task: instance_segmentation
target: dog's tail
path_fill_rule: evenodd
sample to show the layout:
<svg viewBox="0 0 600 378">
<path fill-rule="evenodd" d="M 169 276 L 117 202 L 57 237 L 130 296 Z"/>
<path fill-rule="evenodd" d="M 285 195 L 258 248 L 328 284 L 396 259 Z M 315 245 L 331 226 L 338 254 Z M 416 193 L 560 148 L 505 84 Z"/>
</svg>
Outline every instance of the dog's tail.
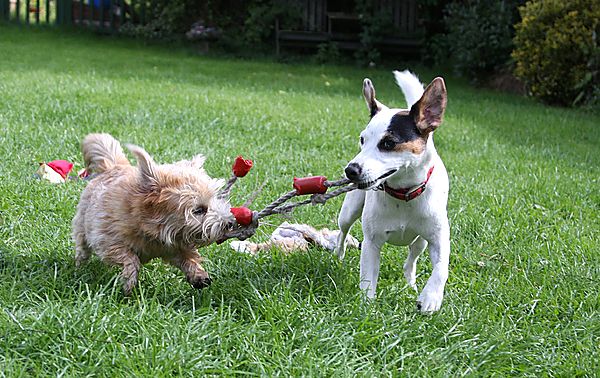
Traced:
<svg viewBox="0 0 600 378">
<path fill-rule="evenodd" d="M 130 163 L 125 155 L 119 142 L 110 135 L 108 134 L 90 134 L 86 136 L 82 142 L 82 150 L 86 169 L 91 173 L 101 173 L 106 171 L 117 165 L 130 165 Z"/>
<path fill-rule="evenodd" d="M 415 74 L 410 72 L 409 70 L 405 70 L 401 72 L 397 70 L 393 72 L 398 85 L 401 89 L 404 94 L 409 109 L 421 98 L 424 92 L 424 88 L 423 85 Z"/>
</svg>

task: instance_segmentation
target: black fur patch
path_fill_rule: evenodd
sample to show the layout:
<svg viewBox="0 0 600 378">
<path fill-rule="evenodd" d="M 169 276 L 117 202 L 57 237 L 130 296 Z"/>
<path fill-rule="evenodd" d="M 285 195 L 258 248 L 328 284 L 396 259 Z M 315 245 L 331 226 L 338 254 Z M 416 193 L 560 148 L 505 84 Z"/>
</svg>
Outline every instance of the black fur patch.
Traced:
<svg viewBox="0 0 600 378">
<path fill-rule="evenodd" d="M 414 118 L 409 112 L 402 111 L 393 116 L 387 129 L 387 135 L 379 142 L 378 147 L 381 150 L 388 151 L 394 149 L 390 144 L 396 145 L 413 141 L 423 138 L 423 137 L 416 125 Z"/>
<path fill-rule="evenodd" d="M 372 118 L 378 113 L 380 109 L 378 107 L 376 102 L 375 101 L 371 101 L 370 108 L 370 117 Z"/>
</svg>

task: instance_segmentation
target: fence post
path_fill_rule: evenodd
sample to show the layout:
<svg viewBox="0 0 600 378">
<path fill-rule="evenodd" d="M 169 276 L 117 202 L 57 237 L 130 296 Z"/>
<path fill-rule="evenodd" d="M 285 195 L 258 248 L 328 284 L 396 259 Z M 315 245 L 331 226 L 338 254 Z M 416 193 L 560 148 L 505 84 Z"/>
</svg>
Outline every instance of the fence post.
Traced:
<svg viewBox="0 0 600 378">
<path fill-rule="evenodd" d="M 72 0 L 57 0 L 56 3 L 57 8 L 56 9 L 56 25 L 72 25 Z"/>
<path fill-rule="evenodd" d="M 104 2 L 105 1 L 101 0 L 99 2 L 100 7 L 99 12 L 99 28 L 101 31 L 104 27 Z M 94 4 L 95 6 L 95 1 Z"/>
<path fill-rule="evenodd" d="M 62 0 L 56 0 L 56 13 L 55 24 L 58 25 L 62 25 L 63 13 L 64 1 Z"/>
<path fill-rule="evenodd" d="M 66 25 L 72 25 L 72 9 L 73 5 L 72 4 L 72 0 L 63 0 L 64 5 L 63 16 L 63 24 Z"/>
<path fill-rule="evenodd" d="M 7 20 L 9 20 L 10 16 L 10 0 L 0 0 L 0 19 Z"/>
<path fill-rule="evenodd" d="M 125 20 L 125 4 L 124 0 L 117 0 L 120 5 L 120 19 L 119 28 L 122 27 Z"/>
</svg>

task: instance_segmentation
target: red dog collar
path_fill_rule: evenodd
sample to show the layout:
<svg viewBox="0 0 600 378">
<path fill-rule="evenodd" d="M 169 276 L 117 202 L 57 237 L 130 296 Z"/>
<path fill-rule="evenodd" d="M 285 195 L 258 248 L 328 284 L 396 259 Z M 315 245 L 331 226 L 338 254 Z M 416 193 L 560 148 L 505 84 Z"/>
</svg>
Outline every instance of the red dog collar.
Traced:
<svg viewBox="0 0 600 378">
<path fill-rule="evenodd" d="M 388 186 L 387 183 L 384 183 L 384 189 L 386 193 L 397 199 L 406 201 L 407 202 L 417 197 L 423 193 L 434 169 L 434 165 L 429 169 L 426 180 L 417 186 L 410 188 L 406 188 L 394 189 Z"/>
</svg>

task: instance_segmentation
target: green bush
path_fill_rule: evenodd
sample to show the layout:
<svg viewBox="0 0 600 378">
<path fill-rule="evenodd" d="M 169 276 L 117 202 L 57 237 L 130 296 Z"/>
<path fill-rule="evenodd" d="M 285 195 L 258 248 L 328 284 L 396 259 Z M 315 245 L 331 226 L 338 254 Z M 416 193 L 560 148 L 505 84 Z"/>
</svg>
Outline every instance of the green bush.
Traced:
<svg viewBox="0 0 600 378">
<path fill-rule="evenodd" d="M 358 64 L 365 66 L 371 63 L 379 62 L 381 55 L 379 51 L 375 45 L 380 42 L 386 32 L 388 32 L 393 26 L 389 20 L 389 15 L 386 15 L 384 9 L 377 9 L 376 5 L 373 1 L 367 0 L 356 0 L 355 9 L 359 16 L 361 28 L 359 35 L 360 46 L 356 51 L 354 56 Z"/>
<path fill-rule="evenodd" d="M 513 48 L 512 40 L 514 33 L 513 25 L 518 17 L 518 5 L 522 4 L 523 0 L 469 0 L 465 1 L 456 1 L 448 4 L 445 9 L 444 23 L 448 33 L 442 40 L 438 37 L 432 39 L 437 46 L 448 49 L 448 54 L 455 71 L 476 81 L 480 81 L 504 66 L 510 59 L 510 54 Z"/>
<path fill-rule="evenodd" d="M 152 7 L 148 7 L 146 15 L 147 19 L 145 24 L 140 24 L 136 22 L 130 22 L 123 25 L 119 31 L 123 34 L 145 39 L 158 40 L 171 40 L 182 39 L 193 23 L 201 19 L 205 20 L 210 18 L 210 1 L 186 0 L 155 0 Z"/>
<path fill-rule="evenodd" d="M 600 31 L 600 2 L 596 0 L 532 0 L 520 9 L 522 20 L 516 27 L 515 48 L 512 55 L 516 62 L 515 72 L 526 84 L 531 94 L 547 103 L 565 105 L 589 104 L 598 101 L 600 51 L 598 47 L 598 38 Z"/>
<path fill-rule="evenodd" d="M 314 57 L 314 61 L 319 64 L 330 63 L 339 63 L 341 59 L 341 54 L 338 46 L 336 42 L 330 42 L 322 43 L 318 45 L 317 52 Z"/>
<path fill-rule="evenodd" d="M 301 19 L 301 12 L 298 7 L 300 3 L 284 3 L 273 0 L 253 0 L 249 1 L 235 0 L 156 0 L 148 11 L 146 23 L 142 25 L 136 21 L 127 23 L 121 28 L 121 33 L 145 39 L 172 40 L 182 40 L 195 23 L 218 29 L 221 33 L 220 44 L 227 49 L 235 51 L 248 50 L 247 46 L 252 46 L 252 51 L 256 51 L 272 43 L 274 30 L 275 19 L 278 18 L 283 28 L 289 27 Z"/>
</svg>

